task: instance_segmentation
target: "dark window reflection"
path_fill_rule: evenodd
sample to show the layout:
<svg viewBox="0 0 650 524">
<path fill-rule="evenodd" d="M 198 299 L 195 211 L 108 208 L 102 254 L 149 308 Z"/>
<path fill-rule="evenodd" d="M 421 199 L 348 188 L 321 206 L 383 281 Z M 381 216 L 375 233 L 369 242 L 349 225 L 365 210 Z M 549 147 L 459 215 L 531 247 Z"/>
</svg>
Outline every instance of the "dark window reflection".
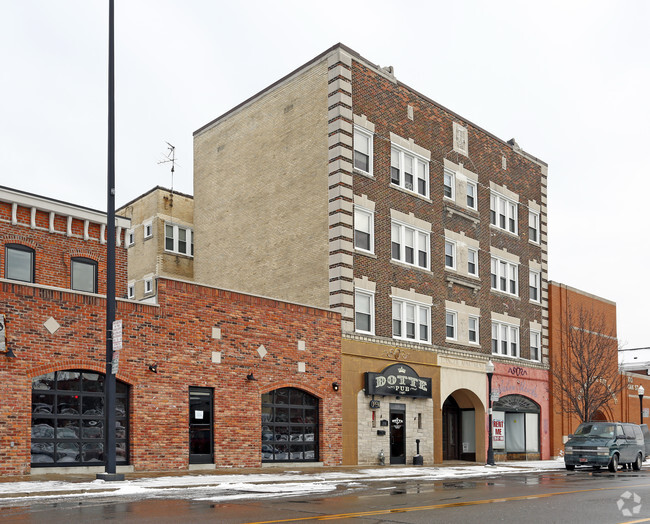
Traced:
<svg viewBox="0 0 650 524">
<path fill-rule="evenodd" d="M 310 394 L 295 388 L 283 388 L 262 395 L 262 458 L 263 462 L 286 461 L 318 461 L 318 399 Z"/>
</svg>

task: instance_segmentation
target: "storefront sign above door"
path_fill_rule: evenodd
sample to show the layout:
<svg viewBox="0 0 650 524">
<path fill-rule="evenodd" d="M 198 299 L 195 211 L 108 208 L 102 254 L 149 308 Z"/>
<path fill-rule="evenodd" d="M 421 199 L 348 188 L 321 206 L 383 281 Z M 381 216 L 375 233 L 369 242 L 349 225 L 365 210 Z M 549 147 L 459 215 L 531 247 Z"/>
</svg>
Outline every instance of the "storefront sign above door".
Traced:
<svg viewBox="0 0 650 524">
<path fill-rule="evenodd" d="M 365 373 L 365 391 L 366 395 L 387 395 L 432 398 L 431 385 L 431 378 L 420 378 L 418 374 L 409 366 L 404 364 L 394 364 L 387 367 L 380 373 L 368 372 Z"/>
</svg>

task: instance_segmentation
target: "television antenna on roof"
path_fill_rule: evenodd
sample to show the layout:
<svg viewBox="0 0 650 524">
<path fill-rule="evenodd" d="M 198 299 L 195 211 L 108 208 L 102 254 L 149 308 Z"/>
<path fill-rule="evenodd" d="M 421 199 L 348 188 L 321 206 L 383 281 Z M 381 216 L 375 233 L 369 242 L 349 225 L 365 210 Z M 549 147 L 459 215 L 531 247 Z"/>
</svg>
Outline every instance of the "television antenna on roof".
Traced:
<svg viewBox="0 0 650 524">
<path fill-rule="evenodd" d="M 168 142 L 166 142 L 168 148 L 168 152 L 165 156 L 164 160 L 158 162 L 158 164 L 162 164 L 171 163 L 171 190 L 173 194 L 173 184 L 174 180 L 173 180 L 175 168 L 176 161 L 175 160 L 175 147 Z"/>
</svg>

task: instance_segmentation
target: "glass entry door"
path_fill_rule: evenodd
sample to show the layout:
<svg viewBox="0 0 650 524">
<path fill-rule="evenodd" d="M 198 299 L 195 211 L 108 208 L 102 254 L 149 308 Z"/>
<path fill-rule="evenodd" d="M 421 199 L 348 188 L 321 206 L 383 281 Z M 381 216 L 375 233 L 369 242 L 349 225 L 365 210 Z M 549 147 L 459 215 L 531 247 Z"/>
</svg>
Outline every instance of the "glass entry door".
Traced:
<svg viewBox="0 0 650 524">
<path fill-rule="evenodd" d="M 189 394 L 189 464 L 205 464 L 214 462 L 213 447 L 213 393 L 212 388 L 190 387 Z"/>
<path fill-rule="evenodd" d="M 406 464 L 405 443 L 406 445 L 405 410 L 405 404 L 390 404 L 390 460 L 390 464 Z"/>
</svg>

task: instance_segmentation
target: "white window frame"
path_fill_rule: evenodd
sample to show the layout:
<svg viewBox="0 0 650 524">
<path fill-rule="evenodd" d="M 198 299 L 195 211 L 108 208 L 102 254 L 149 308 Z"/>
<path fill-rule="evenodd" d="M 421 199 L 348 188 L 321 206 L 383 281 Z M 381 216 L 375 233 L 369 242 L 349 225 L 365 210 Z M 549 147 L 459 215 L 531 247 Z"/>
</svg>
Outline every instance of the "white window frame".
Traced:
<svg viewBox="0 0 650 524">
<path fill-rule="evenodd" d="M 477 210 L 478 192 L 478 185 L 475 181 L 467 180 L 466 200 L 466 204 L 469 209 Z M 470 197 L 470 188 L 472 188 L 473 196 L 472 194 L 473 204 L 472 206 L 469 201 Z"/>
<path fill-rule="evenodd" d="M 356 250 L 374 254 L 374 212 L 365 208 L 355 205 L 354 208 L 354 246 Z M 359 217 L 363 216 L 368 218 L 370 232 L 366 232 L 360 229 L 358 231 L 369 234 L 369 249 L 366 249 L 357 245 L 357 225 L 361 222 L 357 218 L 357 213 Z"/>
<path fill-rule="evenodd" d="M 455 341 L 458 340 L 458 313 L 455 311 L 447 309 L 445 315 L 445 334 L 446 340 L 451 340 Z M 450 334 L 450 329 L 451 331 L 451 337 Z"/>
<path fill-rule="evenodd" d="M 430 232 L 400 222 L 392 219 L 391 224 L 391 259 L 398 262 L 411 266 L 429 270 L 431 265 L 430 258 Z M 407 248 L 407 239 L 410 233 L 413 238 L 413 257 L 414 263 L 406 262 Z M 420 252 L 424 253 L 426 257 L 426 263 L 424 266 L 419 263 L 420 259 Z M 397 245 L 399 258 L 395 258 L 395 251 Z M 422 242 L 425 246 L 421 246 Z"/>
<path fill-rule="evenodd" d="M 391 142 L 391 184 L 423 197 L 429 198 L 430 189 L 429 186 L 429 161 L 425 158 L 410 151 L 404 149 Z M 411 162 L 412 176 L 413 181 L 409 189 L 407 181 L 406 183 L 405 168 L 407 158 Z M 420 192 L 418 180 L 423 180 L 425 192 Z M 395 182 L 393 169 L 398 169 L 398 178 Z"/>
<path fill-rule="evenodd" d="M 530 330 L 530 360 L 541 361 L 541 332 L 534 330 Z M 533 358 L 533 348 L 535 348 L 537 358 Z"/>
<path fill-rule="evenodd" d="M 354 169 L 369 176 L 373 176 L 373 155 L 374 149 L 373 145 L 374 137 L 373 133 L 361 127 L 355 126 L 354 129 L 354 146 L 353 157 Z M 356 159 L 357 145 L 360 141 L 357 140 L 357 136 L 360 139 L 367 139 L 368 143 L 368 170 L 365 170 L 357 166 Z M 359 153 L 366 154 L 360 150 Z"/>
<path fill-rule="evenodd" d="M 193 255 L 193 232 L 191 228 L 169 222 L 165 222 L 164 229 L 164 248 L 165 252 L 184 255 L 192 257 Z M 183 230 L 186 232 L 186 237 L 185 241 L 186 247 L 186 252 L 179 250 L 180 238 L 180 231 Z M 167 242 L 168 238 L 171 238 L 172 242 L 172 249 L 168 249 Z M 172 229 L 172 237 L 168 237 L 167 233 L 170 226 Z"/>
<path fill-rule="evenodd" d="M 430 344 L 431 342 L 431 306 L 424 304 L 399 298 L 392 298 L 392 338 L 397 339 Z M 411 310 L 414 315 L 414 337 L 407 336 L 407 325 L 410 318 L 408 314 Z M 421 338 L 421 328 L 426 326 L 427 338 Z M 396 332 L 396 322 L 399 322 L 399 332 Z"/>
<path fill-rule="evenodd" d="M 493 320 L 492 323 L 492 354 L 506 356 L 514 358 L 519 358 L 520 354 L 519 331 L 519 326 Z"/>
<path fill-rule="evenodd" d="M 529 298 L 531 302 L 537 303 L 541 303 L 541 272 L 535 270 L 529 269 Z M 535 299 L 533 295 L 536 295 Z"/>
<path fill-rule="evenodd" d="M 457 247 L 456 242 L 446 239 L 445 240 L 445 268 L 450 269 L 456 270 L 457 266 Z M 448 258 L 452 259 L 451 260 L 451 265 L 448 264 Z"/>
<path fill-rule="evenodd" d="M 479 322 L 479 317 L 472 315 L 468 315 L 468 342 L 471 344 L 480 345 L 479 328 L 480 323 Z M 471 340 L 471 333 L 474 332 L 475 340 Z M 472 329 L 472 325 L 474 322 L 474 329 Z"/>
<path fill-rule="evenodd" d="M 468 264 L 467 267 L 467 271 L 468 275 L 478 277 L 479 273 L 478 260 L 478 249 L 474 248 L 468 247 L 467 252 L 468 253 L 467 260 Z M 473 254 L 474 262 L 474 267 L 475 271 L 471 273 L 470 268 L 471 259 L 470 253 Z"/>
<path fill-rule="evenodd" d="M 490 224 L 499 229 L 518 235 L 518 203 L 493 190 L 492 189 L 490 197 Z"/>
<path fill-rule="evenodd" d="M 135 284 L 131 283 L 132 284 L 128 284 L 127 289 L 127 298 L 129 299 L 133 299 L 135 296 Z"/>
<path fill-rule="evenodd" d="M 443 197 L 450 200 L 455 201 L 456 189 L 455 187 L 456 175 L 454 171 L 444 167 L 443 180 Z M 450 195 L 446 194 L 448 186 L 450 189 Z M 449 178 L 450 183 L 448 184 L 446 183 Z"/>
<path fill-rule="evenodd" d="M 153 223 L 152 221 L 148 221 L 143 224 L 144 234 L 144 238 L 147 239 L 152 237 L 153 235 Z"/>
<path fill-rule="evenodd" d="M 535 244 L 540 244 L 540 215 L 537 211 L 529 210 L 529 241 Z M 534 234 L 534 239 L 531 233 L 531 229 Z"/>
<path fill-rule="evenodd" d="M 515 263 L 493 256 L 491 258 L 491 277 L 490 281 L 492 290 L 507 294 L 514 296 L 519 296 L 519 265 Z M 512 292 L 513 282 L 515 293 Z"/>
<path fill-rule="evenodd" d="M 144 293 L 147 294 L 153 293 L 153 280 L 154 279 L 150 278 L 144 280 Z"/>
<path fill-rule="evenodd" d="M 126 234 L 127 238 L 127 247 L 129 247 L 135 244 L 135 233 L 133 229 L 128 229 Z"/>
<path fill-rule="evenodd" d="M 371 291 L 360 289 L 355 289 L 355 332 L 366 334 L 374 335 L 375 331 L 375 294 Z M 357 321 L 357 313 L 366 314 L 365 312 L 361 312 L 357 310 L 357 306 L 360 302 L 359 301 L 359 296 L 369 300 L 369 312 L 368 312 L 370 323 L 370 331 L 359 329 Z"/>
</svg>

